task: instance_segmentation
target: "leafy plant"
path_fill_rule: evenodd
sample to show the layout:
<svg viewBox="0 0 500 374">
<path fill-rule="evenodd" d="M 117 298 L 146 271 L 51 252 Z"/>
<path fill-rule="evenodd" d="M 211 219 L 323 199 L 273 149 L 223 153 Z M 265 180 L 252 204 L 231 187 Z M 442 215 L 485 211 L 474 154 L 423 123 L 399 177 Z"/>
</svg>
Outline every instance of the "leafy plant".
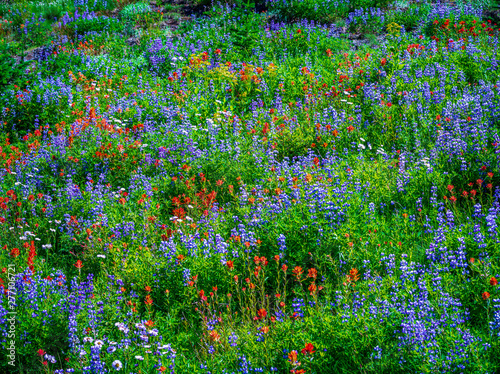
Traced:
<svg viewBox="0 0 500 374">
<path fill-rule="evenodd" d="M 106 11 L 112 9 L 116 6 L 117 2 L 117 0 L 83 0 L 83 4 L 82 5 L 82 1 L 78 2 L 75 1 L 75 5 L 76 7 L 80 6 L 81 10 L 85 8 L 89 11 Z"/>
<path fill-rule="evenodd" d="M 26 77 L 25 71 L 30 64 L 30 61 L 20 61 L 17 65 L 15 59 L 11 56 L 12 50 L 8 44 L 0 44 L 0 93 L 15 85 L 19 86 L 23 85 Z"/>
<path fill-rule="evenodd" d="M 350 5 L 352 10 L 362 8 L 366 9 L 371 7 L 374 8 L 385 8 L 390 4 L 391 4 L 393 0 L 354 0 L 350 2 Z"/>
<path fill-rule="evenodd" d="M 136 15 L 151 12 L 151 8 L 149 4 L 144 2 L 140 2 L 136 3 L 130 4 L 124 7 L 120 12 L 120 14 L 122 17 L 131 19 L 135 17 Z"/>
<path fill-rule="evenodd" d="M 55 5 L 48 5 L 43 9 L 43 13 L 42 14 L 44 18 L 50 20 L 59 19 L 61 16 L 63 12 L 63 8 L 61 6 Z"/>
<path fill-rule="evenodd" d="M 341 18 L 346 16 L 351 9 L 350 1 L 340 1 L 335 3 L 330 1 L 326 2 L 315 0 L 289 0 L 285 1 L 267 1 L 269 9 L 273 11 L 277 18 L 290 21 L 302 18 L 318 21 L 324 23 L 337 21 Z"/>
<path fill-rule="evenodd" d="M 84 18 L 80 18 L 72 22 L 65 26 L 66 32 L 73 37 L 77 34 L 83 35 L 88 32 L 100 32 L 105 31 L 111 33 L 115 32 L 119 32 L 123 29 L 124 25 L 117 19 L 111 18 L 104 16 L 88 19 Z"/>
<path fill-rule="evenodd" d="M 406 31 L 410 31 L 416 28 L 428 14 L 431 8 L 430 4 L 409 4 L 408 8 L 399 9 L 391 10 L 386 13 L 385 20 L 386 26 L 391 23 L 395 23 L 404 26 Z"/>
</svg>

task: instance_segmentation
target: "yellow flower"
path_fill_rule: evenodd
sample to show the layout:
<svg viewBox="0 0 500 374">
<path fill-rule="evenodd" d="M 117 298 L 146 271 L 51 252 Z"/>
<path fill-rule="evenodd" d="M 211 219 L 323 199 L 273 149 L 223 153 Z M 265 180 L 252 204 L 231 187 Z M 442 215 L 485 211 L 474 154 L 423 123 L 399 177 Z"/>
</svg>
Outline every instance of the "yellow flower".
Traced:
<svg viewBox="0 0 500 374">
<path fill-rule="evenodd" d="M 387 29 L 388 33 L 394 36 L 399 36 L 400 30 L 403 27 L 394 22 L 393 22 L 388 25 L 387 24 Z"/>
</svg>

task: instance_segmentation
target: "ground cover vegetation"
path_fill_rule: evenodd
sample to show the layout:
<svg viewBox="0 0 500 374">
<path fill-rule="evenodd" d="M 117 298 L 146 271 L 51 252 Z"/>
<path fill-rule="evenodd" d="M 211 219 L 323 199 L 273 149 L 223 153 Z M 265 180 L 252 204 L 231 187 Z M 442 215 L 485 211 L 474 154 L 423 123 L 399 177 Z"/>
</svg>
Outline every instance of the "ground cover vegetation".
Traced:
<svg viewBox="0 0 500 374">
<path fill-rule="evenodd" d="M 126 0 L 5 1 L 0 9 L 0 371 L 12 373 L 254 373 L 494 373 L 500 371 L 500 231 L 500 119 L 499 22 L 495 1 L 277 0 L 255 3 L 175 3 Z M 15 344 L 14 367 L 8 355 Z"/>
</svg>

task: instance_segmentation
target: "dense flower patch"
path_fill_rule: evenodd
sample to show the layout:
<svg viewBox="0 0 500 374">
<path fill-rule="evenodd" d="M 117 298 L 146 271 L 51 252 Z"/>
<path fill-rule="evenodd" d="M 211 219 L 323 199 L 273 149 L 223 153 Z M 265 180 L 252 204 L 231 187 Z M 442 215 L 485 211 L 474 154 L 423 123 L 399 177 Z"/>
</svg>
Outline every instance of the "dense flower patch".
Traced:
<svg viewBox="0 0 500 374">
<path fill-rule="evenodd" d="M 266 12 L 256 13 L 249 4 L 213 5 L 204 17 L 194 17 L 172 33 L 161 24 L 166 8 L 142 2 L 101 0 L 58 1 L 56 17 L 41 5 L 0 7 L 3 62 L 11 64 L 10 52 L 37 45 L 31 64 L 13 69 L 2 84 L 0 98 L 0 317 L 1 369 L 11 372 L 84 373 L 183 373 L 466 372 L 493 373 L 499 371 L 500 329 L 500 131 L 500 91 L 498 41 L 500 25 L 483 17 L 486 2 L 449 5 L 430 2 L 344 1 L 269 1 Z M 354 45 L 347 35 L 377 33 L 380 45 Z"/>
</svg>

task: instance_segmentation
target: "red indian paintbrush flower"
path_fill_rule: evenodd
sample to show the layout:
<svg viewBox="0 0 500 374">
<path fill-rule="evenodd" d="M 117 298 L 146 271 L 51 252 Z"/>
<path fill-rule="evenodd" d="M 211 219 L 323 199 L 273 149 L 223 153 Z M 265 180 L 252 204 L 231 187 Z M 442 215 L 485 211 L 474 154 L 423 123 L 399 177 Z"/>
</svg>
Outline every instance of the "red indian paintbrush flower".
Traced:
<svg viewBox="0 0 500 374">
<path fill-rule="evenodd" d="M 262 319 L 266 317 L 267 315 L 267 311 L 264 309 L 259 309 L 258 312 L 258 319 Z"/>
<path fill-rule="evenodd" d="M 308 277 L 310 278 L 314 278 L 314 280 L 317 276 L 317 270 L 314 268 L 312 268 L 308 270 Z"/>
<path fill-rule="evenodd" d="M 35 272 L 34 267 L 34 258 L 36 255 L 36 250 L 34 245 L 34 241 L 30 241 L 32 242 L 29 245 L 29 251 L 27 263 L 32 273 L 34 273 Z"/>
<path fill-rule="evenodd" d="M 309 285 L 308 290 L 310 291 L 310 295 L 314 295 L 315 291 L 316 293 L 317 288 L 316 284 L 313 283 Z"/>
<path fill-rule="evenodd" d="M 300 276 L 303 272 L 303 269 L 299 266 L 297 266 L 293 269 L 292 273 L 297 277 L 298 280 Z"/>
<path fill-rule="evenodd" d="M 311 343 L 307 343 L 303 349 L 300 351 L 304 354 L 308 354 L 307 353 L 311 354 L 315 353 L 313 344 Z"/>
<path fill-rule="evenodd" d="M 209 337 L 211 341 L 215 342 L 219 342 L 220 340 L 220 334 L 215 330 L 211 330 L 209 333 Z"/>
</svg>

